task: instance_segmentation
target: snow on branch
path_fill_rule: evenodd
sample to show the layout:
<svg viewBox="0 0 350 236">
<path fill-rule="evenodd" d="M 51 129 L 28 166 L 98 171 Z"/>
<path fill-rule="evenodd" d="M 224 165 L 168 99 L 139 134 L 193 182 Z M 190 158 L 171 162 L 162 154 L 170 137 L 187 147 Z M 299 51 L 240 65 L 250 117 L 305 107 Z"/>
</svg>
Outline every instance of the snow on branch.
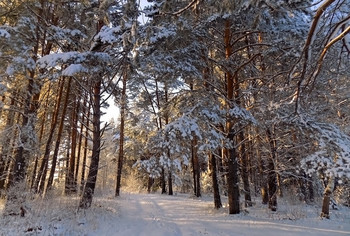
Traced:
<svg viewBox="0 0 350 236">
<path fill-rule="evenodd" d="M 94 38 L 95 42 L 99 41 L 103 43 L 110 44 L 112 44 L 118 42 L 121 38 L 119 34 L 121 31 L 121 27 L 119 26 L 115 27 L 111 27 L 103 26 L 99 32 Z"/>
<path fill-rule="evenodd" d="M 48 28 L 51 32 L 51 36 L 48 37 L 48 40 L 66 40 L 69 38 L 73 37 L 86 38 L 87 36 L 79 30 L 75 29 L 71 30 L 72 29 L 67 29 L 61 28 L 57 26 L 52 25 Z"/>
<path fill-rule="evenodd" d="M 247 121 L 255 125 L 259 123 L 257 121 L 249 111 L 245 109 L 235 105 L 235 106 L 228 111 L 230 116 L 234 117 L 240 120 Z"/>
<path fill-rule="evenodd" d="M 85 67 L 80 64 L 72 64 L 67 67 L 67 68 L 62 71 L 62 75 L 65 76 L 72 76 L 78 73 L 88 72 L 88 68 Z"/>
<path fill-rule="evenodd" d="M 313 153 L 302 160 L 301 164 L 304 169 L 306 173 L 310 174 L 314 172 L 318 172 L 321 171 L 328 176 L 346 177 L 350 179 L 350 136 L 341 131 L 337 126 L 333 124 L 317 122 L 305 117 L 299 117 L 301 118 L 297 121 L 298 125 L 305 129 L 310 130 L 317 142 L 318 150 Z"/>
<path fill-rule="evenodd" d="M 47 69 L 53 68 L 62 65 L 68 65 L 68 67 L 63 71 L 64 75 L 72 75 L 75 73 L 87 72 L 87 68 L 81 65 L 82 63 L 87 64 L 91 62 L 99 62 L 99 64 L 103 64 L 109 62 L 111 58 L 107 53 L 95 52 L 86 52 L 82 53 L 76 52 L 67 52 L 65 53 L 55 53 L 47 55 L 39 59 L 37 62 L 38 67 L 42 69 L 46 68 Z"/>
<path fill-rule="evenodd" d="M 197 136 L 200 140 L 202 138 L 197 121 L 196 119 L 191 118 L 187 116 L 183 116 L 168 124 L 165 128 L 165 132 L 171 137 L 175 139 L 178 135 L 183 138 L 188 138 L 191 140 L 193 139 L 193 135 Z"/>
<path fill-rule="evenodd" d="M 0 38 L 8 38 L 6 39 L 10 38 L 10 34 L 5 30 L 4 29 L 0 29 Z"/>
<path fill-rule="evenodd" d="M 153 44 L 154 43 L 158 42 L 160 39 L 164 39 L 172 37 L 176 35 L 176 30 L 175 26 L 168 25 L 167 27 L 157 27 L 157 30 L 152 37 L 149 38 L 149 42 Z"/>
</svg>

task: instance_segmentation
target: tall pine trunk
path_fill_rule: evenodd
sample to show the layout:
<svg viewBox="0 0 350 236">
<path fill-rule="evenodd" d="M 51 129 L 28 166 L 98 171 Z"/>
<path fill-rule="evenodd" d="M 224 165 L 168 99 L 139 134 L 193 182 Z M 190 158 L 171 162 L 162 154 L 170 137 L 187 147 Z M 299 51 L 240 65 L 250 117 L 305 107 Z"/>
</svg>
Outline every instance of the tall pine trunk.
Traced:
<svg viewBox="0 0 350 236">
<path fill-rule="evenodd" d="M 120 119 L 120 130 L 119 151 L 118 161 L 117 172 L 117 176 L 116 187 L 115 196 L 120 196 L 120 190 L 121 184 L 122 172 L 124 157 L 124 134 L 125 118 L 126 104 L 127 100 L 126 93 L 127 73 L 127 68 L 124 68 L 123 75 L 123 85 L 121 97 Z"/>
<path fill-rule="evenodd" d="M 268 189 L 269 203 L 269 207 L 272 211 L 276 211 L 277 209 L 277 195 L 278 191 L 277 184 L 277 179 L 275 165 L 276 153 L 276 149 L 270 129 L 268 128 L 266 131 L 270 147 L 270 152 L 271 154 L 269 159 L 268 157 L 268 165 L 267 163 L 268 171 Z"/>
<path fill-rule="evenodd" d="M 228 169 L 227 172 L 228 197 L 229 210 L 229 214 L 240 214 L 239 197 L 239 189 L 238 166 L 238 158 L 236 153 L 235 144 L 235 131 L 233 127 L 234 123 L 231 117 L 228 117 L 226 124 L 226 131 L 228 134 L 228 138 L 233 146 L 227 150 L 226 164 Z M 231 22 L 226 19 L 225 24 L 224 40 L 225 46 L 225 55 L 227 60 L 230 60 L 230 56 L 232 55 L 231 34 Z M 227 82 L 227 108 L 230 109 L 231 105 L 234 101 L 234 78 L 231 72 L 228 69 L 225 74 Z"/>
<path fill-rule="evenodd" d="M 160 178 L 161 190 L 161 194 L 166 194 L 166 183 L 165 172 L 164 167 L 161 167 L 161 174 Z M 160 99 L 158 83 L 156 79 L 155 83 L 156 91 L 156 98 L 157 106 L 158 110 L 161 109 Z M 158 130 L 161 130 L 162 128 L 162 118 L 163 117 L 159 116 L 159 125 Z"/>
<path fill-rule="evenodd" d="M 50 95 L 51 88 L 51 84 L 53 83 L 49 83 L 49 87 L 48 89 L 46 98 L 44 106 L 44 111 L 42 117 L 40 129 L 39 134 L 39 138 L 38 142 L 40 146 L 41 145 L 44 134 L 46 120 L 47 118 L 47 110 L 50 98 L 49 93 Z M 35 184 L 36 177 L 37 173 L 38 163 L 39 165 L 39 159 L 40 155 L 38 153 L 35 157 L 35 159 L 32 174 L 30 182 L 31 182 L 31 189 L 33 189 L 34 191 L 38 190 L 34 188 Z"/>
<path fill-rule="evenodd" d="M 84 147 L 82 164 L 81 181 L 81 192 L 83 192 L 85 184 L 85 177 L 87 157 L 88 146 L 89 136 L 90 117 L 91 104 L 90 102 L 89 104 L 86 117 L 87 122 L 86 123 L 85 135 L 84 142 Z M 87 96 L 89 96 L 88 94 Z"/>
<path fill-rule="evenodd" d="M 79 131 L 80 129 L 78 140 L 78 144 L 77 157 L 75 171 L 74 181 L 77 185 L 78 181 L 78 177 L 80 164 L 81 154 L 82 143 L 84 124 L 85 120 L 85 116 L 87 100 L 87 96 L 84 96 L 84 98 L 82 106 L 82 115 Z"/>
<path fill-rule="evenodd" d="M 241 161 L 241 173 L 242 177 L 244 194 L 245 198 L 245 206 L 252 206 L 252 203 L 250 189 L 249 177 L 248 166 L 248 158 L 245 141 L 244 133 L 243 128 L 239 133 L 239 142 L 241 143 L 240 147 Z"/>
<path fill-rule="evenodd" d="M 74 104 L 73 108 L 72 113 L 71 142 L 71 152 L 69 160 L 68 172 L 68 176 L 66 184 L 65 189 L 66 194 L 69 194 L 76 193 L 77 189 L 77 185 L 75 181 L 75 175 L 74 175 L 76 159 L 77 136 L 78 130 L 77 126 L 80 103 L 79 96 L 74 96 Z"/>
<path fill-rule="evenodd" d="M 54 151 L 52 159 L 52 164 L 46 189 L 49 190 L 52 186 L 56 169 L 58 154 L 60 144 L 62 136 L 64 126 L 64 122 L 68 105 L 69 100 L 70 90 L 71 85 L 72 77 L 69 77 L 67 85 L 67 89 L 65 98 L 62 110 L 59 126 L 57 135 L 55 145 Z"/>
<path fill-rule="evenodd" d="M 101 112 L 100 108 L 101 102 L 101 93 L 102 75 L 99 76 L 94 83 L 93 90 L 93 102 L 92 106 L 93 112 L 93 117 L 92 121 L 93 129 L 93 143 L 91 161 L 90 165 L 87 179 L 79 206 L 81 208 L 89 208 L 91 205 L 95 188 L 97 178 L 99 163 L 101 143 L 101 130 L 100 126 Z"/>
<path fill-rule="evenodd" d="M 36 192 L 42 193 L 44 190 L 45 183 L 48 165 L 51 149 L 55 131 L 56 131 L 57 122 L 62 96 L 64 85 L 64 79 L 62 79 L 59 83 L 59 91 L 57 95 L 56 96 L 56 101 L 55 110 L 53 111 L 49 133 L 46 143 L 45 150 L 39 170 L 38 175 L 35 181 L 34 187 L 33 187 Z"/>
<path fill-rule="evenodd" d="M 193 176 L 194 194 L 196 197 L 200 197 L 201 196 L 200 183 L 200 168 L 198 156 L 197 149 L 197 139 L 198 138 L 194 137 L 191 143 L 192 159 Z"/>
<path fill-rule="evenodd" d="M 221 208 L 222 206 L 220 194 L 219 189 L 219 187 L 217 175 L 217 164 L 216 166 L 217 161 L 215 156 L 213 153 L 209 153 L 210 170 L 212 179 L 212 183 L 214 199 L 214 207 L 217 209 Z"/>
</svg>

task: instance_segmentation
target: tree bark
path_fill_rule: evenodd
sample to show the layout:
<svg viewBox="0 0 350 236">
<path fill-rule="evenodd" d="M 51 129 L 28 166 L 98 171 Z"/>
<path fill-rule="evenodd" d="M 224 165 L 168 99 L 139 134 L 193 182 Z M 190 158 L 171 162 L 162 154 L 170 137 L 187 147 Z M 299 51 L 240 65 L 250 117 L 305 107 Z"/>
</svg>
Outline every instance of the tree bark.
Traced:
<svg viewBox="0 0 350 236">
<path fill-rule="evenodd" d="M 241 142 L 240 148 L 241 164 L 241 172 L 243 182 L 243 186 L 245 199 L 245 207 L 252 206 L 252 202 L 251 197 L 249 180 L 248 163 L 248 159 L 246 147 L 244 139 L 244 134 L 243 129 L 240 133 L 239 131 L 239 139 L 238 137 L 239 142 Z"/>
<path fill-rule="evenodd" d="M 169 187 L 168 195 L 173 195 L 172 179 L 172 173 L 170 169 L 169 168 L 168 179 L 168 189 Z"/>
<path fill-rule="evenodd" d="M 77 185 L 75 181 L 75 173 L 74 175 L 76 161 L 76 157 L 77 137 L 78 129 L 77 127 L 78 117 L 80 105 L 80 100 L 79 96 L 74 96 L 74 105 L 72 113 L 72 125 L 71 130 L 72 128 L 71 141 L 71 153 L 69 161 L 68 172 L 68 176 L 66 185 L 65 190 L 66 194 L 69 194 L 76 193 L 77 189 Z"/>
<path fill-rule="evenodd" d="M 124 157 L 124 137 L 125 115 L 127 99 L 126 94 L 127 75 L 128 71 L 127 68 L 124 68 L 123 75 L 123 85 L 121 97 L 120 119 L 120 130 L 119 149 L 118 164 L 117 171 L 117 175 L 116 188 L 115 197 L 120 196 L 120 190 L 121 184 L 122 172 Z"/>
<path fill-rule="evenodd" d="M 321 217 L 324 218 L 322 217 L 329 219 L 330 217 L 329 208 L 331 196 L 334 186 L 334 177 L 329 177 L 328 183 L 324 192 L 322 208 Z"/>
<path fill-rule="evenodd" d="M 198 156 L 197 151 L 197 139 L 198 138 L 194 137 L 191 143 L 192 159 L 193 177 L 193 179 L 194 193 L 196 197 L 200 197 L 201 196 L 200 183 L 200 168 Z"/>
<path fill-rule="evenodd" d="M 217 209 L 221 208 L 222 206 L 219 189 L 219 187 L 217 175 L 217 171 L 216 158 L 214 154 L 213 153 L 209 153 L 210 169 L 212 177 L 212 181 L 214 200 L 214 207 Z"/>
<path fill-rule="evenodd" d="M 270 145 L 270 151 L 271 155 L 268 159 L 268 165 L 267 163 L 268 169 L 268 187 L 269 203 L 269 207 L 272 211 L 276 211 L 277 209 L 277 190 L 278 192 L 277 183 L 277 179 L 275 167 L 275 162 L 276 152 L 275 147 L 270 129 L 266 130 L 268 140 Z"/>
<path fill-rule="evenodd" d="M 81 120 L 80 129 L 78 140 L 78 145 L 76 165 L 74 180 L 74 181 L 77 185 L 78 181 L 79 167 L 80 166 L 81 152 L 82 143 L 83 133 L 85 118 L 86 108 L 87 100 L 87 96 L 84 96 L 84 100 L 82 106 L 83 106 L 82 111 L 82 115 L 83 113 Z"/>
<path fill-rule="evenodd" d="M 47 95 L 46 98 L 44 106 L 45 109 L 44 110 L 42 117 L 41 125 L 39 134 L 39 138 L 38 142 L 40 146 L 41 145 L 44 133 L 46 120 L 47 116 L 47 110 L 50 98 L 50 97 L 51 96 Z M 31 190 L 32 188 L 35 192 L 37 190 L 34 188 L 37 172 L 38 165 L 39 163 L 39 159 L 40 155 L 38 153 L 35 157 L 34 165 L 32 174 L 31 179 Z M 51 90 L 51 84 L 50 82 L 49 87 L 47 93 L 50 94 Z"/>
<path fill-rule="evenodd" d="M 101 93 L 102 75 L 98 75 L 101 77 L 94 82 L 93 91 L 93 102 L 92 106 L 93 110 L 93 118 L 92 122 L 93 126 L 93 144 L 91 161 L 88 175 L 86 184 L 85 185 L 83 193 L 79 206 L 81 208 L 89 208 L 91 205 L 95 188 L 97 178 L 99 163 L 101 143 L 101 131 L 100 126 L 101 112 L 100 108 L 101 102 Z"/>
<path fill-rule="evenodd" d="M 44 190 L 45 183 L 48 165 L 51 149 L 53 139 L 57 124 L 58 115 L 62 97 L 64 85 L 64 79 L 62 79 L 59 83 L 59 90 L 58 94 L 57 92 L 55 109 L 52 115 L 51 124 L 48 138 L 47 138 L 44 155 L 39 169 L 38 175 L 35 181 L 34 187 L 33 187 L 36 192 L 42 193 Z M 39 185 L 40 182 L 40 187 Z"/>
<path fill-rule="evenodd" d="M 89 103 L 87 114 L 87 118 L 85 134 L 84 143 L 84 148 L 82 164 L 81 182 L 81 191 L 82 193 L 85 185 L 85 174 L 86 164 L 87 156 L 89 135 L 90 117 L 91 103 Z"/>
<path fill-rule="evenodd" d="M 236 153 L 235 146 L 234 148 L 235 142 L 235 131 L 233 128 L 233 121 L 231 117 L 228 117 L 226 124 L 226 131 L 228 134 L 228 138 L 233 146 L 227 152 L 227 161 L 226 161 L 228 169 L 227 176 L 228 194 L 229 214 L 240 214 L 239 195 L 239 189 L 238 166 L 238 159 Z M 225 22 L 224 40 L 225 46 L 225 56 L 227 60 L 230 60 L 230 56 L 232 55 L 231 34 L 231 23 L 228 19 Z M 228 109 L 230 109 L 234 98 L 234 78 L 232 74 L 229 69 L 225 73 L 227 81 L 227 100 Z"/>
<path fill-rule="evenodd" d="M 259 150 L 257 148 L 256 153 L 257 151 L 258 163 L 259 172 L 260 182 L 260 187 L 262 200 L 262 204 L 266 205 L 267 203 L 268 205 L 268 198 L 269 200 L 268 193 L 268 189 L 267 182 L 265 174 L 265 166 L 264 162 L 261 157 Z"/>
<path fill-rule="evenodd" d="M 165 172 L 164 167 L 161 167 L 161 174 L 160 178 L 161 188 L 161 194 L 166 194 L 166 185 Z M 157 107 L 159 111 L 161 109 L 160 100 L 159 89 L 157 80 L 155 81 L 156 91 L 156 95 Z M 162 128 L 162 118 L 163 117 L 159 116 L 159 125 L 158 130 L 161 130 Z"/>
<path fill-rule="evenodd" d="M 160 178 L 161 182 L 161 194 L 166 194 L 166 187 L 165 172 L 164 167 L 162 167 L 161 170 L 162 170 L 161 173 L 161 180 Z"/>
<path fill-rule="evenodd" d="M 71 83 L 72 79 L 70 76 L 67 83 L 67 89 L 65 98 L 62 110 L 59 126 L 56 141 L 54 151 L 52 159 L 52 164 L 51 168 L 47 185 L 46 191 L 50 189 L 52 186 L 56 169 L 58 154 L 60 144 L 62 136 L 63 131 L 64 123 L 65 118 L 69 100 Z"/>
<path fill-rule="evenodd" d="M 14 171 L 14 179 L 9 179 L 9 186 L 15 183 L 18 183 L 24 180 L 26 172 L 27 162 L 30 158 L 30 150 L 28 149 L 29 145 L 31 147 L 35 146 L 34 140 L 32 135 L 35 135 L 34 126 L 35 121 L 37 113 L 39 106 L 40 88 L 36 88 L 39 86 L 34 80 L 35 71 L 31 71 L 29 76 L 26 94 L 24 107 L 24 111 L 22 115 L 21 135 L 19 137 L 21 145 L 16 149 L 13 173 Z M 27 147 L 23 146 L 26 145 Z"/>
</svg>

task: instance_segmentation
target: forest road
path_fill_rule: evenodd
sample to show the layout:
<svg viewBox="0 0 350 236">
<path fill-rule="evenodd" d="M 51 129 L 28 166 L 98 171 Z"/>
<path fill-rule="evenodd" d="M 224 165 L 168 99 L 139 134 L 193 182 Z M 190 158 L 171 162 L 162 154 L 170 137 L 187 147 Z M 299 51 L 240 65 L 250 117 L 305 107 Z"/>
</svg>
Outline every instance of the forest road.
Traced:
<svg viewBox="0 0 350 236">
<path fill-rule="evenodd" d="M 186 195 L 181 195 L 171 196 L 156 194 L 132 194 L 126 193 L 117 199 L 117 209 L 118 217 L 113 219 L 113 225 L 109 225 L 109 235 L 124 236 L 196 236 L 203 235 L 228 236 L 281 235 L 285 236 L 306 235 L 313 235 L 317 236 L 328 235 L 350 235 L 350 231 L 343 229 L 316 224 L 310 226 L 310 222 L 296 221 L 282 221 L 257 219 L 248 215 L 228 215 L 224 209 L 218 211 L 213 209 L 213 204 L 210 199 L 193 198 Z"/>
</svg>

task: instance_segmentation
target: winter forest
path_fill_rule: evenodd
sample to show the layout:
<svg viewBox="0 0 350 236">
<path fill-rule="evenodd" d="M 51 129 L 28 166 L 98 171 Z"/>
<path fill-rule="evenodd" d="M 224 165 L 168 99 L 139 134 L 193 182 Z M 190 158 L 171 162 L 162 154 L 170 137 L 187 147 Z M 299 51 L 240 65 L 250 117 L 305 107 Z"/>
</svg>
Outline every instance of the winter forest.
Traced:
<svg viewBox="0 0 350 236">
<path fill-rule="evenodd" d="M 124 226 L 120 222 L 132 225 L 131 218 L 145 212 L 154 220 L 139 218 L 144 230 L 153 230 L 152 226 L 159 226 L 158 234 L 143 235 L 243 235 L 214 224 L 214 220 L 231 222 L 233 228 L 245 227 L 241 221 L 291 222 L 306 227 L 311 222 L 315 228 L 337 227 L 323 235 L 347 235 L 350 231 L 350 0 L 344 0 L 142 0 L 0 0 L 0 235 L 125 235 L 114 230 L 98 231 L 109 220 L 121 230 Z M 160 226 L 166 222 L 156 213 L 163 205 L 169 207 L 163 217 L 176 218 L 165 214 L 183 214 L 184 219 L 207 217 L 213 231 L 184 231 L 174 223 L 163 226 L 173 230 L 171 234 Z M 157 208 L 133 208 L 146 202 L 156 204 Z M 244 228 L 245 235 L 257 235 L 264 232 L 284 232 L 258 230 L 255 234 Z M 105 113 L 113 114 L 113 119 L 104 121 Z M 142 235 L 131 230 L 127 235 Z M 190 207 L 202 206 L 192 213 Z M 323 236 L 322 231 L 308 232 Z"/>
</svg>

